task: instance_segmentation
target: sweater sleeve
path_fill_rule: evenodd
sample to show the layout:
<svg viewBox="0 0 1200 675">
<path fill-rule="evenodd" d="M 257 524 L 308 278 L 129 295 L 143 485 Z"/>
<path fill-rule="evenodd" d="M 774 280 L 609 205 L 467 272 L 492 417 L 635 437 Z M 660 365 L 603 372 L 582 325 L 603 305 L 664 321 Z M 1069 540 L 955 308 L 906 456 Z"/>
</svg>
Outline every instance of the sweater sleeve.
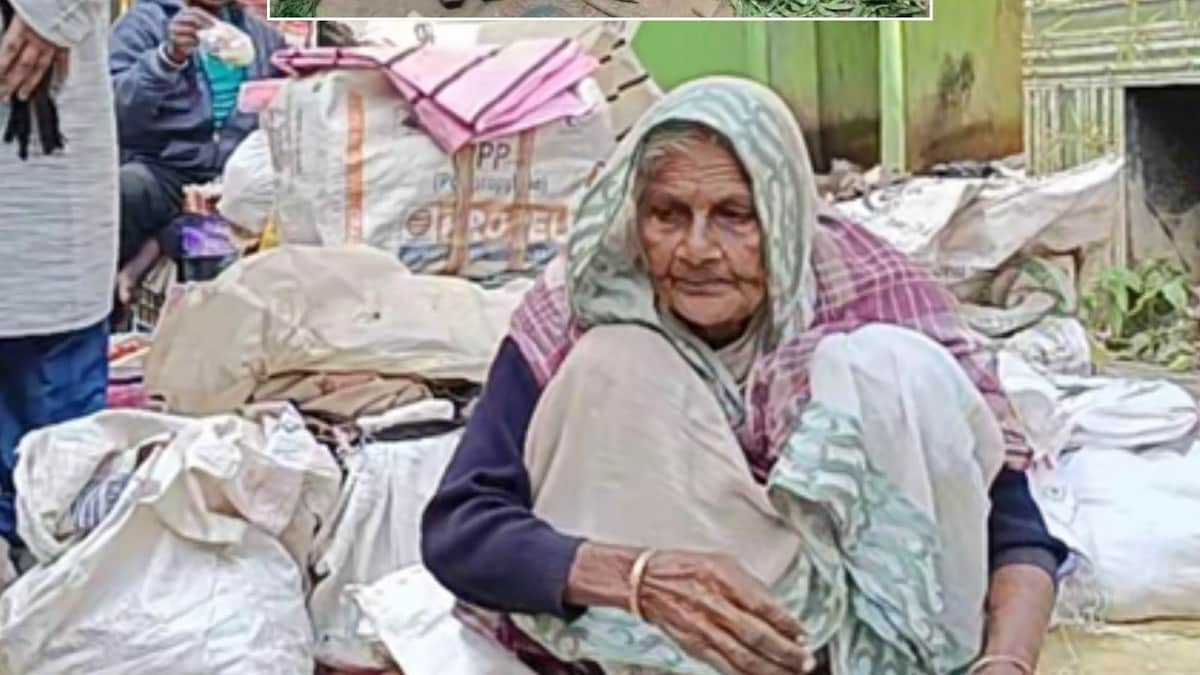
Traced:
<svg viewBox="0 0 1200 675">
<path fill-rule="evenodd" d="M 531 488 L 523 460 L 525 437 L 540 391 L 530 369 L 513 340 L 504 340 L 459 446 L 423 516 L 421 549 L 425 565 L 444 586 L 462 600 L 493 611 L 550 614 L 570 619 L 577 612 L 563 603 L 566 583 L 580 540 L 559 533 L 532 513 Z"/>
<path fill-rule="evenodd" d="M 1046 525 L 1040 509 L 1031 494 L 1026 474 L 1005 467 L 998 475 L 991 488 L 992 509 L 988 520 L 990 565 L 993 571 L 1010 564 L 1031 564 L 1044 570 L 1053 578 L 1057 579 L 1057 571 L 1067 557 L 1067 547 L 1051 535 Z"/>
</svg>

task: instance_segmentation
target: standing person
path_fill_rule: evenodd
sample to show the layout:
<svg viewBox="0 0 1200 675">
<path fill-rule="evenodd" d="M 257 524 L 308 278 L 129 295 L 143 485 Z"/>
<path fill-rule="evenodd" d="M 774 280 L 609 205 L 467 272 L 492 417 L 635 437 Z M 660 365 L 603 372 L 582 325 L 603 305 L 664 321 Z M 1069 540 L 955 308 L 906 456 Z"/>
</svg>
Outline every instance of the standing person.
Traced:
<svg viewBox="0 0 1200 675">
<path fill-rule="evenodd" d="M 103 407 L 107 378 L 107 325 L 116 255 L 117 171 L 116 135 L 110 81 L 104 65 L 107 58 L 106 34 L 110 11 L 108 0 L 0 0 L 12 12 L 0 41 L 0 129 L 22 115 L 30 96 L 46 78 L 59 78 L 58 88 L 40 91 L 52 97 L 64 146 L 48 155 L 37 138 L 43 130 L 36 129 L 25 160 L 18 155 L 18 143 L 0 144 L 0 221 L 4 238 L 4 255 L 0 257 L 0 536 L 19 549 L 14 506 L 13 472 L 18 441 L 28 431 L 91 413 Z"/>
<path fill-rule="evenodd" d="M 116 23 L 110 37 L 110 69 L 115 89 L 121 153 L 120 173 L 121 217 L 118 293 L 125 302 L 132 286 L 161 251 L 173 255 L 175 244 L 163 231 L 181 211 L 185 184 L 209 182 L 219 176 L 231 152 L 258 126 L 257 116 L 237 111 L 237 99 L 242 83 L 279 75 L 269 59 L 274 52 L 286 46 L 283 37 L 265 22 L 247 13 L 233 0 L 140 0 Z M 242 67 L 226 64 L 199 48 L 199 33 L 219 19 L 233 25 L 251 38 L 256 53 L 252 64 Z"/>
</svg>

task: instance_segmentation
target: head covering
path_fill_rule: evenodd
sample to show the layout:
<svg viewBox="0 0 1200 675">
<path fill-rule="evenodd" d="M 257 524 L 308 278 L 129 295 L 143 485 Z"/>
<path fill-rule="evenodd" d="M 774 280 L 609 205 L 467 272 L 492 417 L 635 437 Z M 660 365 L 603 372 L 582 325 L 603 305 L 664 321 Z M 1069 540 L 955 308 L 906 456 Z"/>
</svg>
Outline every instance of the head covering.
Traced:
<svg viewBox="0 0 1200 675">
<path fill-rule="evenodd" d="M 656 306 L 652 282 L 630 253 L 635 247 L 637 208 L 634 182 L 647 139 L 655 129 L 669 122 L 691 122 L 711 128 L 727 140 L 749 176 L 762 233 L 767 280 L 768 317 L 756 349 L 768 349 L 809 326 L 813 322 L 816 291 L 811 262 L 813 237 L 820 203 L 804 138 L 787 105 L 769 89 L 748 80 L 732 78 L 706 78 L 681 87 L 665 97 L 643 117 L 616 150 L 609 164 L 579 204 L 569 238 L 565 270 L 551 270 L 551 275 L 562 274 L 570 310 L 580 329 L 607 323 L 636 323 L 651 327 L 665 334 L 713 387 L 720 401 L 734 420 L 742 417 L 742 397 L 734 374 L 723 365 L 719 355 L 675 321 L 662 319 Z"/>
<path fill-rule="evenodd" d="M 610 163 L 579 202 L 565 257 L 554 261 L 514 314 L 511 335 L 541 385 L 549 381 L 584 330 L 605 323 L 637 323 L 664 334 L 711 387 L 737 432 L 756 475 L 764 480 L 809 399 L 808 371 L 813 351 L 823 338 L 874 323 L 902 326 L 931 337 L 956 357 L 1004 425 L 1012 467 L 1024 468 L 1030 453 L 984 350 L 957 315 L 956 301 L 928 273 L 864 229 L 844 220 L 819 198 L 806 145 L 797 122 L 787 105 L 771 90 L 747 80 L 723 77 L 698 80 L 672 91 L 651 108 L 618 147 Z M 694 122 L 708 127 L 726 138 L 750 179 L 763 239 L 764 260 L 768 281 L 768 311 L 747 381 L 740 385 L 716 353 L 676 321 L 663 318 L 656 307 L 651 281 L 633 256 L 636 170 L 650 132 L 668 122 Z"/>
</svg>

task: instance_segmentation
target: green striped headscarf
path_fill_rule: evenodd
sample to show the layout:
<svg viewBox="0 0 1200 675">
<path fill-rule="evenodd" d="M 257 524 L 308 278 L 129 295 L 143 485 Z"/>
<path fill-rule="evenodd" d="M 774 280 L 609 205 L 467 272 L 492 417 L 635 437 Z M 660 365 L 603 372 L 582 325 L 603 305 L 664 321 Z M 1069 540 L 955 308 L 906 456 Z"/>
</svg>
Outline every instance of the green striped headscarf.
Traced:
<svg viewBox="0 0 1200 675">
<path fill-rule="evenodd" d="M 637 323 L 653 327 L 668 336 L 714 388 L 734 422 L 741 416 L 742 399 L 732 378 L 711 349 L 674 322 L 663 321 L 656 307 L 651 280 L 629 252 L 637 247 L 635 178 L 648 135 L 663 124 L 677 122 L 699 123 L 717 132 L 730 143 L 751 181 L 757 213 L 763 230 L 763 248 L 768 280 L 769 318 L 761 346 L 767 349 L 805 330 L 812 323 L 816 292 L 811 249 L 820 204 L 806 143 L 791 110 L 774 92 L 749 80 L 717 77 L 695 81 L 669 93 L 639 121 L 615 152 L 607 168 L 580 202 L 568 243 L 567 284 L 572 315 L 584 326 L 611 323 Z"/>
</svg>

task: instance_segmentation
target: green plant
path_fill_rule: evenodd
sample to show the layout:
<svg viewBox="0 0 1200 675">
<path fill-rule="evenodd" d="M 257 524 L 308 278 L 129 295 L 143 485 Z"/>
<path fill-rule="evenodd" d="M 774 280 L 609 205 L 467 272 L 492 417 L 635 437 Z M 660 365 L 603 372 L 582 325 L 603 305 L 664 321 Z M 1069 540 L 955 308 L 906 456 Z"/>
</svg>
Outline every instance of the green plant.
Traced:
<svg viewBox="0 0 1200 675">
<path fill-rule="evenodd" d="M 1108 356 L 1145 362 L 1180 371 L 1200 369 L 1200 310 L 1197 306 L 1197 294 L 1186 271 L 1176 262 L 1164 259 L 1150 259 L 1131 268 L 1112 267 L 1100 273 L 1082 298 L 1085 320 L 1093 333 L 1093 344 L 1102 348 Z"/>
<path fill-rule="evenodd" d="M 271 0 L 272 5 L 271 14 L 272 18 L 313 18 L 316 14 L 316 10 L 319 0 Z"/>
<path fill-rule="evenodd" d="M 928 0 L 732 0 L 738 17 L 819 17 L 898 18 L 928 16 Z"/>
</svg>

